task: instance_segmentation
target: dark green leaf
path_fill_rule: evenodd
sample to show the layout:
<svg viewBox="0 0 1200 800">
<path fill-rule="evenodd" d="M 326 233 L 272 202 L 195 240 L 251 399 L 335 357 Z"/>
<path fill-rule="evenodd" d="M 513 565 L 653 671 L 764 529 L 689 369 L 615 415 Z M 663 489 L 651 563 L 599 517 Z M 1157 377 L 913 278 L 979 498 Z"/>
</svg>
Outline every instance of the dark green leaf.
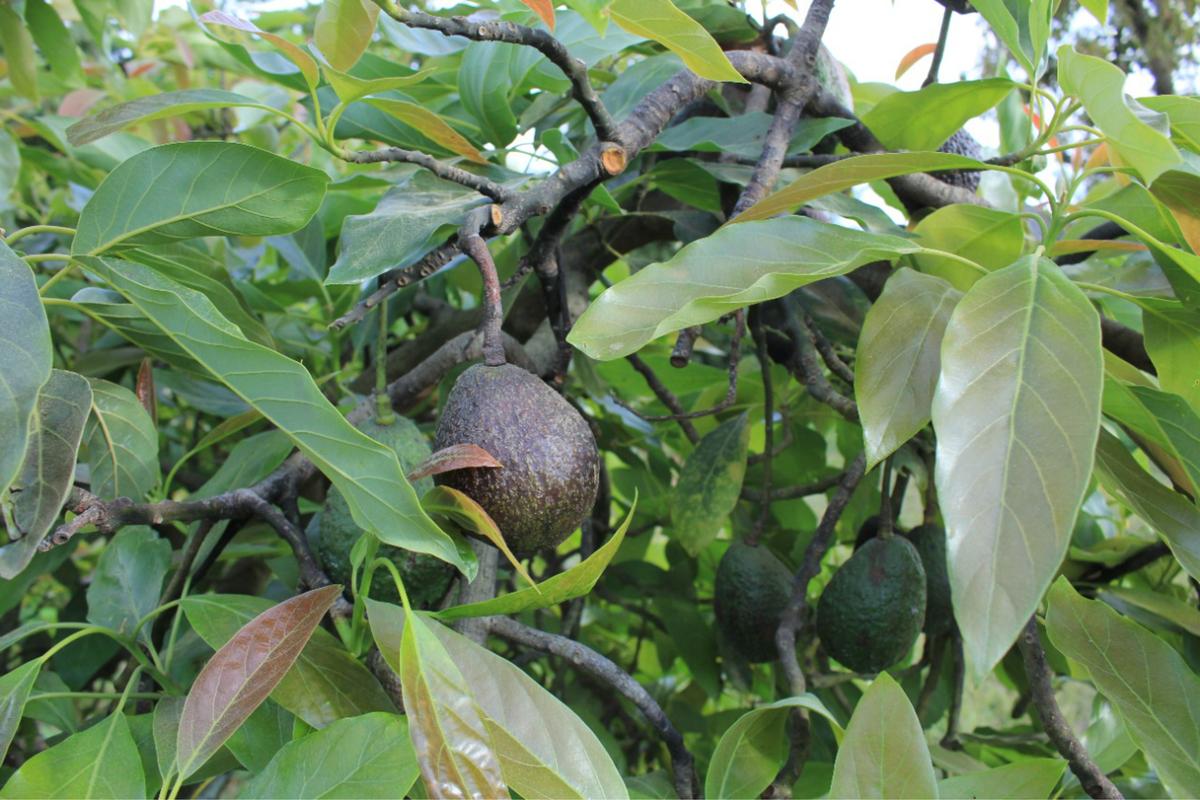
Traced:
<svg viewBox="0 0 1200 800">
<path fill-rule="evenodd" d="M 154 530 L 145 526 L 132 526 L 119 531 L 103 550 L 87 591 L 88 621 L 111 628 L 127 636 L 131 635 L 138 622 L 157 607 L 162 584 L 170 565 L 172 550 L 170 542 L 160 538 Z M 139 637 L 150 646 L 150 626 L 146 625 L 139 631 Z"/>
<path fill-rule="evenodd" d="M 749 439 L 749 421 L 746 413 L 723 423 L 706 435 L 688 457 L 672 492 L 670 505 L 673 536 L 693 557 L 705 549 L 714 539 L 739 499 L 746 468 Z"/>
<path fill-rule="evenodd" d="M 23 664 L 12 671 L 0 677 L 0 759 L 4 758 L 23 716 L 27 700 L 33 688 L 41 667 L 41 661 L 34 659 Z"/>
<path fill-rule="evenodd" d="M 91 379 L 93 417 L 89 422 L 84 435 L 84 444 L 91 477 L 91 492 L 106 500 L 125 496 L 139 502 L 159 484 L 161 473 L 158 457 L 158 436 L 153 420 L 132 392 L 119 385 L 99 379 Z"/>
</svg>

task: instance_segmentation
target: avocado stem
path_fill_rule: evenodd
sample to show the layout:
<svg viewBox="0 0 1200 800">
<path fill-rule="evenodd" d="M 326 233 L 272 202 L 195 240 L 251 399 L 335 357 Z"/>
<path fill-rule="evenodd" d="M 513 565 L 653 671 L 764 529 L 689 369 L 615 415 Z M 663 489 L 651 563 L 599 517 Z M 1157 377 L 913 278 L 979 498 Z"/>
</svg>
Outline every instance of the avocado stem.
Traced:
<svg viewBox="0 0 1200 800">
<path fill-rule="evenodd" d="M 499 366 L 506 363 L 501 334 L 501 326 L 503 315 L 500 286 L 494 261 L 486 244 L 477 231 L 464 234 L 460 233 L 460 244 L 464 252 L 475 261 L 479 269 L 483 284 L 484 315 L 483 324 L 483 350 L 485 363 L 489 366 Z"/>
<path fill-rule="evenodd" d="M 892 537 L 894 530 L 891 496 L 891 489 L 892 459 L 890 455 L 884 462 L 881 479 L 880 525 L 878 535 L 882 539 L 888 539 Z"/>
</svg>

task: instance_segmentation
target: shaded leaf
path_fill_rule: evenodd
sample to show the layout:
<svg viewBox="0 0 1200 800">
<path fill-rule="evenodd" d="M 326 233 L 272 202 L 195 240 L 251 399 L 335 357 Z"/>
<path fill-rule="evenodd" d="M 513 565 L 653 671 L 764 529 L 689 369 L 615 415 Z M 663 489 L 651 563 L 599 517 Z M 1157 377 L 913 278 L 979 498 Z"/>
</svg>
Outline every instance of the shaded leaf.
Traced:
<svg viewBox="0 0 1200 800">
<path fill-rule="evenodd" d="M 1058 578 L 1048 596 L 1047 631 L 1055 647 L 1086 667 L 1096 688 L 1120 711 L 1133 737 L 1172 796 L 1190 796 L 1200 785 L 1200 679 L 1170 645 L 1135 623 L 1123 617 L 1102 602 L 1083 599 L 1063 577 Z"/>
<path fill-rule="evenodd" d="M 66 132 L 69 144 L 77 147 L 95 141 L 134 124 L 187 114 L 194 111 L 240 107 L 256 108 L 273 113 L 275 109 L 252 98 L 232 92 L 218 89 L 199 88 L 162 93 L 139 98 L 104 109 L 71 125 Z"/>
<path fill-rule="evenodd" d="M 166 144 L 148 149 L 128 159 L 107 175 L 81 211 L 71 253 L 78 255 L 97 255 L 119 245 L 153 245 L 212 235 L 276 235 L 301 229 L 319 208 L 329 178 L 324 173 L 290 159 L 243 144 L 211 141 Z M 191 191 L 179 192 L 181 184 L 189 187 Z"/>
<path fill-rule="evenodd" d="M 982 771 L 948 777 L 938 782 L 938 796 L 944 800 L 972 800 L 985 797 L 995 800 L 1024 800 L 1028 798 L 1045 798 L 1053 796 L 1055 788 L 1066 770 L 1067 764 L 1065 760 L 1048 758 L 1030 758 L 1025 760 Z"/>
<path fill-rule="evenodd" d="M 1085 296 L 1047 259 L 1030 256 L 980 279 L 958 304 L 947 328 L 942 349 L 942 367 L 931 414 L 937 437 L 937 492 L 946 524 L 948 568 L 955 614 L 976 675 L 986 675 L 1010 648 L 1057 571 L 1069 543 L 1077 513 L 1090 479 L 1100 418 L 1100 401 L 1103 373 L 1098 315 Z"/>
<path fill-rule="evenodd" d="M 481 164 L 487 163 L 486 159 L 471 142 L 447 123 L 441 116 L 418 104 L 390 98 L 373 98 L 367 98 L 367 102 L 402 121 L 430 139 L 453 152 Z"/>
<path fill-rule="evenodd" d="M 674 537 L 693 557 L 705 549 L 714 539 L 739 498 L 746 469 L 749 438 L 748 414 L 744 413 L 724 422 L 703 437 L 686 460 L 671 495 L 670 508 Z"/>
<path fill-rule="evenodd" d="M 1105 413 L 1117 419 L 1135 434 L 1160 447 L 1176 461 L 1185 474 L 1186 485 L 1200 486 L 1200 416 L 1181 397 L 1147 386 L 1123 384 L 1112 380 L 1106 382 L 1104 400 Z"/>
<path fill-rule="evenodd" d="M 746 82 L 729 61 L 719 45 L 702 25 L 675 6 L 671 0 L 615 0 L 607 7 L 611 20 L 628 32 L 652 39 L 677 55 L 697 75 L 711 80 L 741 83 Z"/>
<path fill-rule="evenodd" d="M 17 94 L 36 102 L 39 98 L 37 82 L 37 67 L 34 42 L 15 6 L 8 3 L 0 4 L 0 43 L 2 47 L 7 69 L 7 76 Z"/>
<path fill-rule="evenodd" d="M 111 628 L 126 636 L 131 635 L 137 622 L 157 607 L 162 584 L 171 562 L 172 545 L 147 526 L 132 526 L 120 530 L 109 542 L 102 552 L 87 589 L 88 621 Z M 140 639 L 150 646 L 150 626 L 145 624 L 139 632 Z"/>
<path fill-rule="evenodd" d="M 880 297 L 869 309 L 863 323 L 856 352 L 854 388 L 865 439 L 869 470 L 905 443 L 929 422 L 934 392 L 941 366 L 940 354 L 943 335 L 951 314 L 962 294 L 943 280 L 903 268 L 889 278 Z"/>
<path fill-rule="evenodd" d="M 884 97 L 862 116 L 862 121 L 888 149 L 905 150 L 935 150 L 969 120 L 991 109 L 1011 91 L 1014 85 L 1008 78 L 989 78 L 981 80 L 931 84 L 913 92 L 895 92 Z"/>
<path fill-rule="evenodd" d="M 93 800 L 133 800 L 146 797 L 146 782 L 140 755 L 124 714 L 116 713 L 99 723 L 35 755 L 23 764 L 0 790 L 0 798 L 7 800 L 38 800 L 49 797 L 66 798 L 89 798 Z"/>
<path fill-rule="evenodd" d="M 1179 598 L 1163 592 L 1147 589 L 1118 586 L 1109 586 L 1103 590 L 1102 597 L 1124 613 L 1131 608 L 1144 610 L 1177 628 L 1200 638 L 1200 611 Z"/>
<path fill-rule="evenodd" d="M 34 41 L 45 57 L 52 73 L 67 86 L 83 86 L 84 79 L 80 53 L 62 19 L 51 3 L 46 0 L 25 0 L 25 20 Z"/>
<path fill-rule="evenodd" d="M 1200 314 L 1175 303 L 1143 300 L 1143 317 L 1145 347 L 1156 368 L 1160 386 L 1166 391 L 1182 396 L 1196 412 L 1200 412 L 1200 380 L 1197 380 L 1196 365 L 1200 363 Z"/>
<path fill-rule="evenodd" d="M 90 491 L 103 499 L 109 500 L 125 496 L 138 502 L 157 486 L 161 476 L 158 454 L 158 436 L 153 421 L 132 392 L 119 385 L 99 379 L 91 379 L 93 416 L 85 429 L 84 442 L 91 478 Z"/>
<path fill-rule="evenodd" d="M 190 688 L 179 722 L 176 762 L 180 774 L 187 777 L 217 751 L 259 704 L 263 702 L 291 667 L 327 610 L 331 607 L 341 590 L 339 586 L 328 586 L 297 596 L 267 610 L 249 622 L 218 650 L 201 671 Z"/>
<path fill-rule="evenodd" d="M 607 360 L 631 354 L 656 337 L 693 325 L 709 322 L 736 309 L 786 295 L 795 289 L 828 277 L 844 274 L 864 264 L 919 250 L 917 243 L 895 236 L 868 233 L 795 216 L 727 227 L 682 248 L 667 262 L 652 264 L 604 291 L 574 324 L 567 341 L 594 359 Z"/>
<path fill-rule="evenodd" d="M 154 708 L 152 720 L 152 729 L 157 765 L 161 780 L 165 783 L 167 779 L 175 774 L 179 724 L 186 699 L 185 697 L 169 696 L 159 699 Z"/>
<path fill-rule="evenodd" d="M 483 137 L 497 147 L 504 147 L 514 139 L 518 130 L 518 122 L 512 107 L 510 96 L 520 82 L 514 73 L 523 73 L 535 62 L 537 54 L 507 43 L 495 42 L 472 42 L 465 49 L 457 77 L 459 94 L 463 106 L 478 123 Z"/>
<path fill-rule="evenodd" d="M 250 773 L 256 775 L 264 771 L 278 752 L 292 740 L 297 721 L 293 715 L 271 700 L 267 700 L 256 709 L 226 743 L 226 747 Z"/>
<path fill-rule="evenodd" d="M 501 468 L 503 465 L 485 449 L 475 444 L 465 443 L 451 445 L 435 452 L 411 470 L 407 476 L 410 483 L 414 483 L 422 478 L 455 470 L 470 468 Z"/>
<path fill-rule="evenodd" d="M 348 70 L 356 63 L 369 45 L 379 12 L 379 7 L 373 3 L 362 0 L 323 0 L 314 23 L 314 40 L 316 45 L 334 67 L 341 70 Z"/>
<path fill-rule="evenodd" d="M 33 658 L 10 672 L 0 677 L 0 760 L 5 757 L 24 713 L 26 703 L 40 672 L 41 661 Z"/>
<path fill-rule="evenodd" d="M 422 497 L 421 506 L 427 513 L 447 518 L 467 532 L 486 539 L 501 552 L 513 568 L 536 591 L 536 584 L 524 566 L 513 554 L 498 526 L 485 509 L 475 500 L 461 491 L 448 486 L 435 486 Z"/>
</svg>

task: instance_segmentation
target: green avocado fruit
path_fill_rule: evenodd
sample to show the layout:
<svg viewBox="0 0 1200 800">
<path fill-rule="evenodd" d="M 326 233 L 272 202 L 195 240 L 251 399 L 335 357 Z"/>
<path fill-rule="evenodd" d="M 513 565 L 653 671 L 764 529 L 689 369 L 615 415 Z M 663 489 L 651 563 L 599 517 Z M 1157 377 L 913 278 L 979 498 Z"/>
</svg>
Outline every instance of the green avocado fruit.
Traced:
<svg viewBox="0 0 1200 800">
<path fill-rule="evenodd" d="M 724 636 L 748 662 L 757 663 L 772 661 L 777 655 L 775 636 L 782 615 L 791 597 L 792 573 L 765 545 L 751 546 L 739 540 L 729 546 L 718 565 L 715 581 L 714 610 L 718 624 Z"/>
<path fill-rule="evenodd" d="M 979 160 L 983 158 L 982 148 L 977 140 L 964 129 L 960 129 L 938 148 L 939 152 L 963 156 Z M 978 190 L 981 180 L 981 172 L 977 170 L 967 170 L 946 170 L 930 172 L 933 177 L 945 183 L 965 189 L 972 192 Z"/>
<path fill-rule="evenodd" d="M 331 487 L 318 522 L 317 554 L 329 578 L 349 590 L 351 583 L 350 551 L 364 532 L 353 520 L 345 498 L 337 489 Z M 446 593 L 455 575 L 454 566 L 435 557 L 381 544 L 377 555 L 392 561 L 399 570 L 411 603 L 417 607 L 428 608 L 437 604 Z M 357 426 L 362 432 L 394 450 L 403 469 L 407 472 L 428 458 L 433 451 L 413 421 L 398 416 L 390 425 L 382 425 L 372 419 Z M 369 597 L 382 602 L 399 603 L 400 597 L 389 571 L 378 568 L 373 575 Z M 434 486 L 432 479 L 427 477 L 415 482 L 414 488 L 419 497 Z"/>
<path fill-rule="evenodd" d="M 926 576 L 927 595 L 924 630 L 930 636 L 948 633 L 954 628 L 954 619 L 947 565 L 946 536 L 944 528 L 935 524 L 924 524 L 905 534 L 920 556 Z"/>
<path fill-rule="evenodd" d="M 897 663 L 910 651 L 921 630 L 926 608 L 926 578 L 919 553 L 909 541 L 898 535 L 869 540 L 839 568 L 823 591 L 817 606 L 817 630 L 827 653 L 853 671 L 868 674 L 877 673 Z"/>
</svg>

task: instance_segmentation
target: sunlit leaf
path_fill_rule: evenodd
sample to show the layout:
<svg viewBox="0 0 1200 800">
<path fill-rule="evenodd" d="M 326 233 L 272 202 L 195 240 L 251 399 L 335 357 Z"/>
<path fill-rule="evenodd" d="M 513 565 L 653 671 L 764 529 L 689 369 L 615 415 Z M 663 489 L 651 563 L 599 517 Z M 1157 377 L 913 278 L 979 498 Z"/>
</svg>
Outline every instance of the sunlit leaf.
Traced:
<svg viewBox="0 0 1200 800">
<path fill-rule="evenodd" d="M 315 20 L 313 36 L 317 47 L 335 68 L 347 71 L 358 61 L 370 42 L 379 12 L 379 6 L 365 0 L 323 0 Z"/>
<path fill-rule="evenodd" d="M 652 39 L 676 54 L 697 75 L 711 80 L 741 83 L 746 82 L 729 61 L 718 44 L 701 24 L 683 12 L 670 0 L 615 0 L 608 7 L 609 15 L 614 22 L 626 31 Z"/>
<path fill-rule="evenodd" d="M 937 209 L 919 221 L 913 229 L 925 247 L 953 254 L 966 259 L 990 272 L 1007 266 L 1023 254 L 1025 242 L 1024 221 L 1016 214 L 995 209 L 963 204 L 955 204 Z M 929 252 L 919 252 L 912 257 L 921 272 L 943 278 L 960 291 L 967 291 L 982 275 L 981 271 L 957 260 Z"/>
<path fill-rule="evenodd" d="M 739 498 L 746 469 L 749 438 L 749 416 L 744 413 L 721 424 L 706 435 L 687 458 L 671 495 L 670 506 L 673 536 L 693 557 L 704 550 L 714 539 Z"/>
<path fill-rule="evenodd" d="M 35 755 L 23 764 L 0 789 L 0 798 L 7 800 L 40 800 L 44 798 L 88 798 L 92 800 L 134 800 L 146 797 L 146 781 L 140 756 L 124 714 L 116 712 L 103 721 Z"/>
<path fill-rule="evenodd" d="M 487 163 L 483 155 L 461 134 L 449 125 L 441 116 L 420 105 L 396 99 L 371 97 L 367 102 L 393 116 L 415 129 L 430 139 L 451 151 L 478 163 Z"/>
<path fill-rule="evenodd" d="M 935 150 L 969 120 L 991 109 L 1011 91 L 1014 83 L 1006 78 L 990 78 L 981 80 L 946 83 L 934 83 L 913 92 L 895 92 L 881 99 L 862 117 L 862 121 L 887 148 L 899 150 Z"/>
<path fill-rule="evenodd" d="M 1043 798 L 1052 796 L 1055 788 L 1066 769 L 1067 764 L 1063 759 L 1030 758 L 1025 760 L 986 770 L 948 777 L 938 782 L 938 796 L 944 800 L 973 800 L 984 797 L 996 800 L 1025 800 L 1029 798 Z"/>
<path fill-rule="evenodd" d="M 274 46 L 299 68 L 310 88 L 315 88 L 319 81 L 319 73 L 315 60 L 299 46 L 283 37 L 260 29 L 252 23 L 222 11 L 214 10 L 202 15 L 201 20 L 205 23 L 229 27 L 259 36 Z"/>
</svg>

